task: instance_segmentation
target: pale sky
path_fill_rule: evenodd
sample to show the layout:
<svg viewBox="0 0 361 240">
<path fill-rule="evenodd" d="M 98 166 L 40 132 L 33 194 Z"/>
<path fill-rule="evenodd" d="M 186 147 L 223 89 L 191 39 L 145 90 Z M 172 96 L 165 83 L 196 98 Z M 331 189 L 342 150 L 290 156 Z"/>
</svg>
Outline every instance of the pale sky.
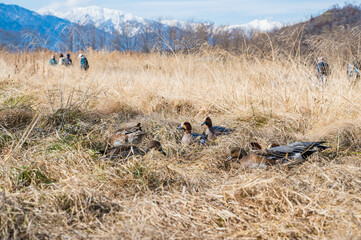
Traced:
<svg viewBox="0 0 361 240">
<path fill-rule="evenodd" d="M 65 0 L 61 1 L 43 0 L 0 0 L 1 3 L 10 4 L 15 4 L 34 11 L 44 8 L 54 8 L 62 10 L 67 10 L 78 7 L 95 6 L 120 10 L 143 18 L 156 19 L 160 18 L 167 19 L 202 21 L 207 21 L 215 23 L 217 25 L 228 24 L 226 25 L 243 24 L 258 19 L 264 19 L 281 22 L 285 24 L 298 22 L 302 20 L 308 19 L 311 15 L 315 16 L 325 11 L 334 5 L 344 6 L 345 0 L 243 0 L 182 0 L 178 1 L 172 0 L 130 0 L 126 1 L 102 0 Z M 361 0 L 348 2 L 357 5 L 361 5 Z"/>
</svg>

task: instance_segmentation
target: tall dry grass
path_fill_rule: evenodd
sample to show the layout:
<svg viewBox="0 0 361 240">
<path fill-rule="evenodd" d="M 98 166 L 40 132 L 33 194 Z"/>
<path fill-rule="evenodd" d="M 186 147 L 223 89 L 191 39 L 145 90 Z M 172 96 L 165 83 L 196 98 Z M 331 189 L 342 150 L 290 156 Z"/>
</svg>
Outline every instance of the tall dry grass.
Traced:
<svg viewBox="0 0 361 240">
<path fill-rule="evenodd" d="M 359 239 L 361 235 L 361 202 L 360 148 L 361 144 L 360 85 L 347 81 L 343 59 L 328 59 L 333 71 L 326 86 L 318 85 L 315 67 L 299 60 L 276 58 L 272 61 L 254 57 L 235 55 L 219 51 L 206 51 L 195 55 L 127 54 L 88 51 L 87 55 L 90 65 L 89 72 L 81 71 L 78 60 L 74 58 L 74 66 L 67 68 L 60 66 L 53 67 L 48 64 L 50 53 L 44 52 L 17 54 L 2 52 L 0 56 L 0 141 L 1 157 L 0 186 L 1 190 L 0 237 L 7 239 L 109 239 L 230 238 L 260 239 L 265 238 Z M 225 161 L 230 146 L 239 145 L 247 147 L 249 141 L 258 141 L 265 147 L 274 141 L 283 144 L 297 140 L 327 140 L 331 149 L 312 157 L 303 165 L 290 168 L 272 168 L 268 170 L 240 170 L 227 168 Z M 147 132 L 147 138 L 160 140 L 168 156 L 164 157 L 156 152 L 122 161 L 99 160 L 98 151 L 105 147 L 108 136 L 122 124 L 142 122 Z M 234 128 L 236 133 L 216 140 L 205 147 L 184 147 L 180 145 L 181 133 L 174 129 L 183 121 L 191 121 L 196 132 L 202 131 L 200 124 L 206 116 L 211 116 L 215 124 Z"/>
</svg>

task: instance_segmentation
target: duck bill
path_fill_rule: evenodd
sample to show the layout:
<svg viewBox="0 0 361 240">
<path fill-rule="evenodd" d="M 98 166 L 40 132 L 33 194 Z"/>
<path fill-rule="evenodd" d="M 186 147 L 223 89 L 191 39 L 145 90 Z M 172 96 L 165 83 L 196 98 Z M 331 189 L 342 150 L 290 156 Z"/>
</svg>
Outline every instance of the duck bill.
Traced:
<svg viewBox="0 0 361 240">
<path fill-rule="evenodd" d="M 233 159 L 233 157 L 231 156 L 226 160 L 229 161 Z"/>
<path fill-rule="evenodd" d="M 158 150 L 165 156 L 167 156 L 164 150 L 162 149 Z"/>
<path fill-rule="evenodd" d="M 206 122 L 204 122 L 200 125 L 202 126 L 206 124 Z"/>
<path fill-rule="evenodd" d="M 176 129 L 180 130 L 184 128 L 181 126 L 177 127 Z"/>
</svg>

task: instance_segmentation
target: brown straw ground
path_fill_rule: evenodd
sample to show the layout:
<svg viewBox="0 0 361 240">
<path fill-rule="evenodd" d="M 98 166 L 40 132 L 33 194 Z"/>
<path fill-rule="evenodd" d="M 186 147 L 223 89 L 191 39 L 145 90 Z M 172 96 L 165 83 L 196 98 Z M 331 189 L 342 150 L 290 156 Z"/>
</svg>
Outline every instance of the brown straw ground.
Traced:
<svg viewBox="0 0 361 240">
<path fill-rule="evenodd" d="M 216 52 L 191 55 L 130 54 L 91 52 L 87 54 L 90 64 L 89 72 L 81 72 L 77 60 L 72 68 L 50 67 L 47 62 L 52 53 L 40 52 L 21 54 L 1 52 L 0 63 L 0 239 L 243 239 L 359 239 L 361 235 L 361 142 L 360 85 L 348 83 L 340 58 L 336 59 L 327 86 L 320 86 L 315 75 L 315 67 L 293 60 L 277 58 L 271 61 L 254 57 L 236 56 L 224 53 L 224 58 L 218 60 Z M 325 140 L 331 148 L 312 156 L 302 164 L 290 167 L 272 167 L 268 169 L 230 169 L 226 162 L 229 148 L 236 146 L 249 147 L 249 142 L 258 142 L 265 148 L 274 143 L 284 144 L 304 140 Z M 166 157 L 157 151 L 123 160 L 104 160 L 99 153 L 106 145 L 108 137 L 122 125 L 131 125 L 142 122 L 147 139 L 159 140 L 167 153 Z M 236 129 L 233 134 L 219 138 L 205 146 L 184 147 L 180 143 L 182 132 L 175 130 L 182 121 L 190 121 L 195 132 L 203 132 L 201 124 L 206 116 L 210 116 L 215 124 Z"/>
</svg>

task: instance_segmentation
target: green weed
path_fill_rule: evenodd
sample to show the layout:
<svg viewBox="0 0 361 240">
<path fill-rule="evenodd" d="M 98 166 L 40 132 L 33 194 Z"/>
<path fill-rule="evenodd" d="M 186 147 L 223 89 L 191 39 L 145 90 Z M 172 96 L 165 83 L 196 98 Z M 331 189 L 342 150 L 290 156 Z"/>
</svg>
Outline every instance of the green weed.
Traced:
<svg viewBox="0 0 361 240">
<path fill-rule="evenodd" d="M 16 184 L 20 186 L 24 186 L 26 187 L 31 185 L 48 184 L 54 183 L 55 181 L 47 176 L 41 170 L 32 168 L 31 166 L 22 166 L 24 167 L 14 169 L 16 177 L 15 178 Z"/>
</svg>

